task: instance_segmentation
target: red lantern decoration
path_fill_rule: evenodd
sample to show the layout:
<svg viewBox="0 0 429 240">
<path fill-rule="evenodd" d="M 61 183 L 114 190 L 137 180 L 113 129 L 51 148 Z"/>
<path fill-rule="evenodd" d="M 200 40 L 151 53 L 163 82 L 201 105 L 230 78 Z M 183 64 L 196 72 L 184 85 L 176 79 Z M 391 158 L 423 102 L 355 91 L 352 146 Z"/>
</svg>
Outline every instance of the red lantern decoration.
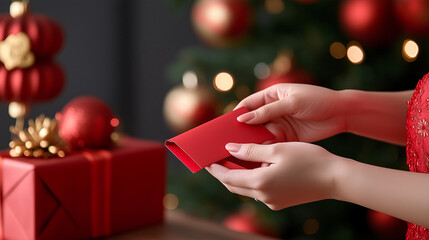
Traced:
<svg viewBox="0 0 429 240">
<path fill-rule="evenodd" d="M 0 101 L 7 101 L 14 104 L 9 104 L 9 112 L 10 116 L 17 119 L 17 126 L 18 130 L 22 129 L 23 123 L 23 119 L 28 112 L 30 102 L 43 101 L 51 99 L 57 96 L 62 90 L 64 83 L 64 75 L 61 67 L 56 64 L 52 61 L 53 56 L 59 51 L 63 43 L 63 35 L 60 26 L 54 21 L 46 16 L 34 14 L 30 14 L 28 10 L 28 1 L 14 1 L 10 7 L 10 15 L 6 14 L 0 15 L 0 61 L 2 64 L 0 67 Z"/>
<path fill-rule="evenodd" d="M 64 85 L 64 75 L 61 67 L 52 61 L 39 61 L 29 68 L 8 70 L 4 66 L 0 66 L 0 101 L 13 101 L 29 103 L 29 102 L 50 100 L 58 95 L 61 91 Z"/>
<path fill-rule="evenodd" d="M 60 26 L 53 20 L 45 16 L 37 14 L 31 14 L 27 11 L 24 10 L 21 14 L 16 16 L 12 14 L 13 8 L 13 4 L 11 7 L 11 14 L 6 14 L 0 15 L 0 40 L 2 41 L 11 35 L 14 35 L 23 32 L 29 37 L 31 44 L 31 50 L 38 58 L 46 58 L 51 57 L 61 49 L 63 42 L 63 34 Z M 26 6 L 22 7 L 26 9 Z"/>
</svg>

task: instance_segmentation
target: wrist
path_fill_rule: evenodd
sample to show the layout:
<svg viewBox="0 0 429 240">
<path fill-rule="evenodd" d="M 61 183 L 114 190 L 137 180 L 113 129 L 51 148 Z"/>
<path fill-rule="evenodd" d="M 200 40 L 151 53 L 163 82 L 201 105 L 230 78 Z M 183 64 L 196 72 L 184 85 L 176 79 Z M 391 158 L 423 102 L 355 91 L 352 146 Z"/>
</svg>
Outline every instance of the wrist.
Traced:
<svg viewBox="0 0 429 240">
<path fill-rule="evenodd" d="M 347 194 L 347 183 L 349 182 L 349 178 L 353 175 L 353 166 L 358 163 L 353 160 L 337 156 L 337 158 L 332 165 L 331 171 L 333 176 L 332 181 L 332 185 L 330 193 L 330 198 L 333 199 L 343 201 L 348 201 Z"/>
<path fill-rule="evenodd" d="M 359 108 L 361 103 L 359 93 L 361 91 L 355 90 L 351 90 L 347 89 L 349 90 L 342 90 L 338 91 L 340 97 L 338 103 L 340 104 L 339 109 L 340 113 L 339 114 L 343 117 L 344 127 L 343 132 L 353 133 L 354 131 L 353 127 L 354 123 L 354 119 L 357 112 L 359 112 L 357 108 Z"/>
</svg>

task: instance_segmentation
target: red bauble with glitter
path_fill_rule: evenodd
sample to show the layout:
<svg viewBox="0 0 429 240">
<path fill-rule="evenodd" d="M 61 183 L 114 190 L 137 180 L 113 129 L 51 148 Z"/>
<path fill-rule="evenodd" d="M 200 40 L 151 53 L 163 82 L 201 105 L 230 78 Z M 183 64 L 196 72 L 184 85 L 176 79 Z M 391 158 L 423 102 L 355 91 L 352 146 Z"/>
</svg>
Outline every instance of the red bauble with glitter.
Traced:
<svg viewBox="0 0 429 240">
<path fill-rule="evenodd" d="M 265 79 L 259 80 L 256 85 L 255 88 L 256 91 L 259 91 L 279 83 L 292 83 L 311 84 L 315 84 L 315 80 L 313 76 L 309 73 L 303 70 L 295 69 L 283 74 L 274 74 Z"/>
<path fill-rule="evenodd" d="M 420 37 L 429 36 L 429 1 L 425 0 L 395 0 L 395 13 L 405 33 L 410 34 L 414 36 Z"/>
<path fill-rule="evenodd" d="M 392 239 L 390 240 L 399 239 L 404 239 L 407 228 L 407 223 L 404 221 L 386 214 L 370 209 L 368 212 L 368 222 L 370 227 L 376 234 L 384 239 Z"/>
<path fill-rule="evenodd" d="M 192 10 L 192 19 L 193 25 L 197 33 L 202 39 L 205 42 L 209 45 L 219 47 L 227 46 L 232 44 L 243 38 L 250 30 L 253 20 L 253 10 L 248 1 L 244 0 L 198 0 Z"/>
<path fill-rule="evenodd" d="M 395 34 L 397 33 L 396 28 L 396 23 L 393 11 L 393 1 L 389 0 L 345 0 L 340 7 L 339 20 L 345 33 L 352 40 L 360 41 L 363 44 L 372 46 L 387 43 L 394 39 Z"/>
<path fill-rule="evenodd" d="M 95 97 L 87 96 L 83 96 L 74 99 L 65 105 L 62 111 L 56 115 L 59 125 L 59 133 L 61 138 L 66 142 L 67 142 L 72 149 L 85 148 L 97 148 L 108 147 L 111 143 L 111 134 L 113 133 L 114 129 L 111 122 L 114 118 L 114 115 L 110 108 L 103 102 Z"/>
</svg>

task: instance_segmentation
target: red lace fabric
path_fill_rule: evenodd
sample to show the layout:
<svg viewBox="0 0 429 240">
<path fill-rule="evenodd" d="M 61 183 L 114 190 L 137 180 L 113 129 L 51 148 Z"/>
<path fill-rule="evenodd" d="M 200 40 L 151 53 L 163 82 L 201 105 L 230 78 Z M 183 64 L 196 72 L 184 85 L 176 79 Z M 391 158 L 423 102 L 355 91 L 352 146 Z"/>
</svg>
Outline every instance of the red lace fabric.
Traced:
<svg viewBox="0 0 429 240">
<path fill-rule="evenodd" d="M 414 93 L 410 101 L 408 101 L 407 121 L 406 125 L 407 129 L 407 145 L 406 149 L 407 155 L 407 161 L 410 171 L 417 172 L 429 173 L 429 91 L 424 91 L 429 89 L 429 74 L 426 74 L 418 83 L 414 91 Z M 417 240 L 429 239 L 429 229 L 414 224 L 408 223 L 408 230 L 406 236 L 407 240 Z"/>
</svg>

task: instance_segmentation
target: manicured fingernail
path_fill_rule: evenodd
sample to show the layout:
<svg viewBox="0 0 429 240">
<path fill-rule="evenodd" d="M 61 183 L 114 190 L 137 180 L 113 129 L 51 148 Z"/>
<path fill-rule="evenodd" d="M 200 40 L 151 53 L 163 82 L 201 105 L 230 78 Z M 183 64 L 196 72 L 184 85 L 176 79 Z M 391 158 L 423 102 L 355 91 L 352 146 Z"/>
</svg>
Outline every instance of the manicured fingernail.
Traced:
<svg viewBox="0 0 429 240">
<path fill-rule="evenodd" d="M 254 116 L 256 116 L 254 112 L 250 112 L 243 114 L 237 117 L 237 120 L 240 122 L 245 122 L 249 121 L 254 118 L 256 117 Z"/>
<path fill-rule="evenodd" d="M 238 144 L 233 143 L 230 143 L 226 144 L 225 148 L 230 152 L 231 152 L 235 153 L 239 151 L 241 146 Z"/>
</svg>

